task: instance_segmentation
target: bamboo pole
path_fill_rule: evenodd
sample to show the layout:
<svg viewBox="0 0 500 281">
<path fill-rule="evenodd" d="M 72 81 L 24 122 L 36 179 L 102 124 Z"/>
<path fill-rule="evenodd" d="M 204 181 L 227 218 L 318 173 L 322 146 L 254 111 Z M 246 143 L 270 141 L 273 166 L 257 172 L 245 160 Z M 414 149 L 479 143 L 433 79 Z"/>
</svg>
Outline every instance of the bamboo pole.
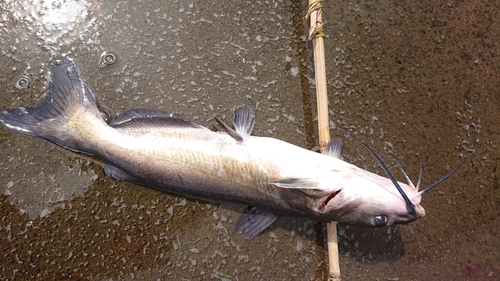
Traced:
<svg viewBox="0 0 500 281">
<path fill-rule="evenodd" d="M 325 35 L 322 28 L 323 24 L 322 19 L 322 0 L 309 0 L 307 16 L 310 20 L 309 40 L 312 40 L 313 46 L 315 72 L 316 92 L 317 100 L 318 122 L 319 144 L 321 153 L 325 153 L 327 144 L 330 141 L 329 126 L 327 88 L 326 87 L 326 75 L 324 49 L 324 44 L 323 39 Z M 329 268 L 328 281 L 341 281 L 339 260 L 336 222 L 331 222 L 327 224 L 327 239 L 329 263 Z"/>
</svg>

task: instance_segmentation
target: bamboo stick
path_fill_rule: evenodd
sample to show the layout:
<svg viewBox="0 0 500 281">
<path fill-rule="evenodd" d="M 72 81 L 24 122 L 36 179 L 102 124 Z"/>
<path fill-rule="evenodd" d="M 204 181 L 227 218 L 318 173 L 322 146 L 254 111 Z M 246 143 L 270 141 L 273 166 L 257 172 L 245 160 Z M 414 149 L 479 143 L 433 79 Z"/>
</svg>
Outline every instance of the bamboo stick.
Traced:
<svg viewBox="0 0 500 281">
<path fill-rule="evenodd" d="M 325 153 L 327 144 L 330 141 L 329 126 L 327 88 L 326 87 L 326 75 L 324 49 L 324 44 L 323 39 L 324 37 L 322 17 L 322 0 L 309 0 L 307 16 L 310 20 L 309 40 L 312 40 L 313 46 L 315 72 L 316 90 L 317 101 L 318 121 L 319 144 L 321 153 Z M 329 263 L 329 268 L 328 281 L 341 281 L 339 260 L 336 222 L 331 222 L 327 224 L 327 239 Z"/>
</svg>

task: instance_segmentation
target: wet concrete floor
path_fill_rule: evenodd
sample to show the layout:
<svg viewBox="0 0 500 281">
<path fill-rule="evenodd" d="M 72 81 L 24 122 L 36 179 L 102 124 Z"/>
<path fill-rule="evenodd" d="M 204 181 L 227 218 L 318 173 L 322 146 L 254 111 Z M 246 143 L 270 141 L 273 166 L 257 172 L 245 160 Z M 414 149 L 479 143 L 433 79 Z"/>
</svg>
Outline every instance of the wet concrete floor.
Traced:
<svg viewBox="0 0 500 281">
<path fill-rule="evenodd" d="M 324 6 L 326 60 L 332 136 L 344 138 L 344 160 L 371 171 L 384 173 L 366 150 L 334 128 L 346 129 L 368 143 L 385 159 L 392 171 L 397 169 L 386 151 L 398 156 L 413 179 L 417 179 L 421 157 L 424 161 L 423 186 L 431 184 L 468 158 L 461 170 L 422 198 L 428 216 L 410 224 L 418 239 L 404 226 L 375 229 L 339 225 L 340 267 L 344 280 L 500 280 L 500 173 L 499 169 L 500 115 L 500 43 L 500 4 L 495 1 L 359 1 L 326 1 Z M 33 107 L 42 103 L 52 61 L 64 53 L 76 62 L 102 108 L 114 115 L 136 107 L 170 111 L 210 128 L 215 126 L 214 115 L 230 121 L 233 108 L 245 104 L 256 110 L 257 121 L 254 135 L 278 138 L 312 150 L 317 144 L 311 44 L 306 41 L 305 3 L 284 1 L 169 1 L 5 1 L 0 3 L 0 110 L 23 106 Z M 102 171 L 103 161 L 85 155 L 73 153 L 41 139 L 15 134 L 3 127 L 0 131 L 0 280 L 290 280 L 326 280 L 325 225 L 313 221 L 287 217 L 279 219 L 269 230 L 249 241 L 231 232 L 245 205 L 199 202 L 107 178 Z M 103 60 L 103 54 L 115 56 L 116 62 Z"/>
</svg>

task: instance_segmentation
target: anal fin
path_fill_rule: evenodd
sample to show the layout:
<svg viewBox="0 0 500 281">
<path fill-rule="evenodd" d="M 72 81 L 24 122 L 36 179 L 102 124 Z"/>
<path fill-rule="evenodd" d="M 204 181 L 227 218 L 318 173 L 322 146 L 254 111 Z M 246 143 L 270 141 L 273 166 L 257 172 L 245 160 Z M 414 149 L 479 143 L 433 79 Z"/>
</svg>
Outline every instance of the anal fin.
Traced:
<svg viewBox="0 0 500 281">
<path fill-rule="evenodd" d="M 107 176 L 114 179 L 122 181 L 137 181 L 137 179 L 121 169 L 117 167 L 110 164 L 106 164 L 104 168 L 104 171 L 106 175 Z"/>
<path fill-rule="evenodd" d="M 259 235 L 273 223 L 278 217 L 275 213 L 268 212 L 258 208 L 253 207 L 246 210 L 246 211 L 238 220 L 235 227 L 234 233 L 243 235 L 247 239 L 251 239 Z"/>
</svg>

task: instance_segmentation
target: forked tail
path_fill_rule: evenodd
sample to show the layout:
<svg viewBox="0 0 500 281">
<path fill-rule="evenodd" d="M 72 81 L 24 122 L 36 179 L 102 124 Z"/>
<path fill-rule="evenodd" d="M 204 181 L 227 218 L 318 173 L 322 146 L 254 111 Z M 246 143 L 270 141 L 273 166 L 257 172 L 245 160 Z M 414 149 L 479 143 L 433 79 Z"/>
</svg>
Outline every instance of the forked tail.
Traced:
<svg viewBox="0 0 500 281">
<path fill-rule="evenodd" d="M 76 116 L 83 116 L 82 120 L 89 117 L 95 120 L 102 120 L 99 113 L 94 96 L 86 84 L 77 67 L 74 62 L 64 56 L 55 61 L 53 66 L 48 90 L 44 101 L 39 107 L 33 108 L 20 107 L 19 109 L 13 109 L 0 112 L 0 123 L 7 127 L 20 133 L 43 138 L 69 149 L 91 153 L 80 135 L 67 125 L 70 120 Z"/>
</svg>

